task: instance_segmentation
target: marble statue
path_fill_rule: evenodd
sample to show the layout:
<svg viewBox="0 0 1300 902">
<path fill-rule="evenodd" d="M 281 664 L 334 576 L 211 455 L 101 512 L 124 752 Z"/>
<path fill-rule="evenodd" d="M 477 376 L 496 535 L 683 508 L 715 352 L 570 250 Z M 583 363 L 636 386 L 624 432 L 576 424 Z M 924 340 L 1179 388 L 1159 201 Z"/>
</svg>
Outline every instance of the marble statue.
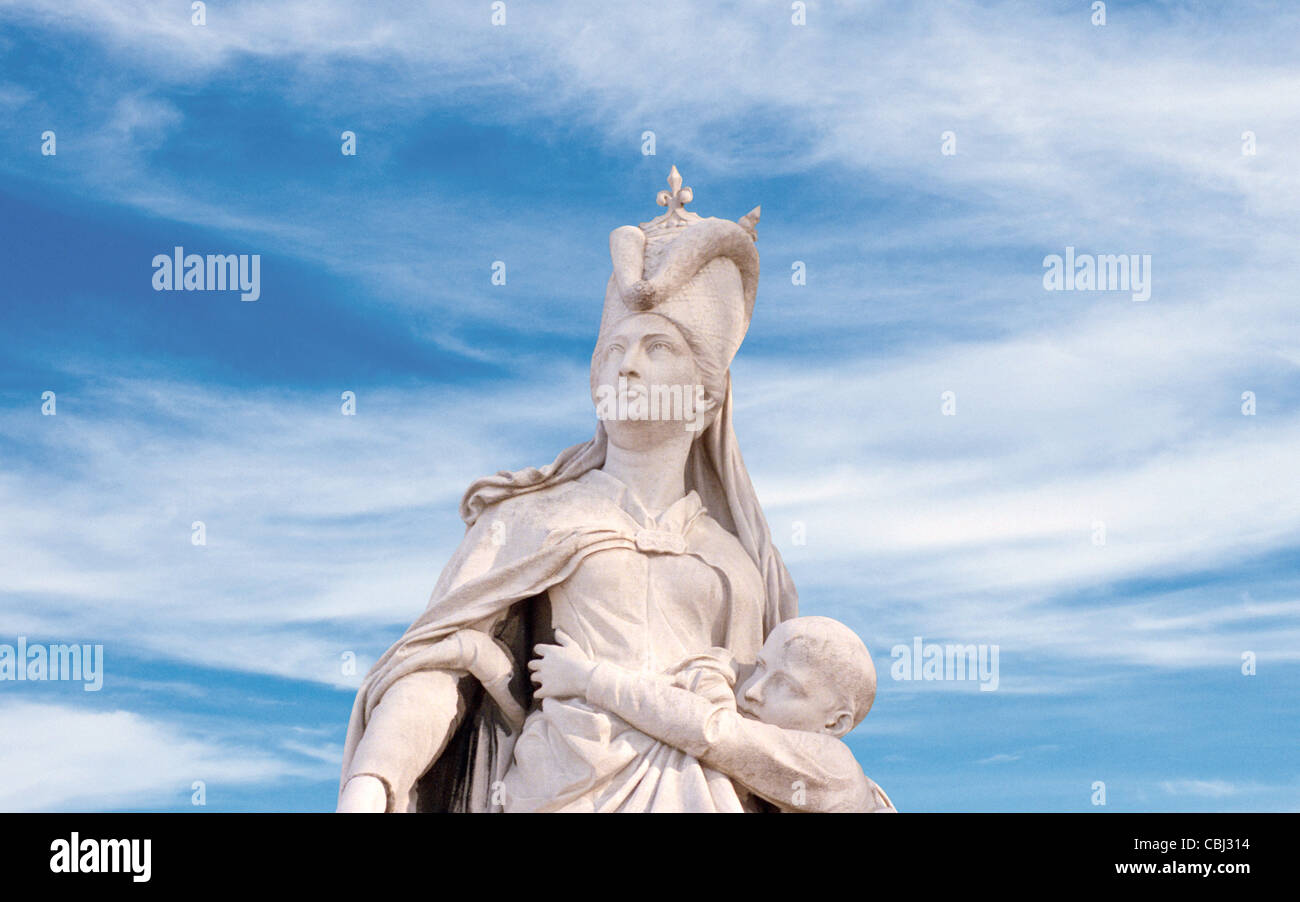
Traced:
<svg viewBox="0 0 1300 902">
<path fill-rule="evenodd" d="M 649 222 L 615 229 L 610 237 L 612 268 L 590 372 L 597 424 L 593 439 L 565 450 L 547 466 L 502 473 L 473 482 L 460 504 L 467 534 L 441 575 L 425 611 L 371 669 L 356 696 L 344 749 L 338 811 L 656 811 L 893 810 L 887 796 L 863 775 L 840 739 L 869 709 L 876 679 L 866 648 L 847 628 L 823 618 L 798 618 L 795 588 L 768 531 L 733 432 L 730 367 L 753 313 L 760 264 L 755 246 L 759 207 L 734 223 L 685 210 L 694 197 L 674 167 L 657 201 L 667 211 Z"/>
</svg>

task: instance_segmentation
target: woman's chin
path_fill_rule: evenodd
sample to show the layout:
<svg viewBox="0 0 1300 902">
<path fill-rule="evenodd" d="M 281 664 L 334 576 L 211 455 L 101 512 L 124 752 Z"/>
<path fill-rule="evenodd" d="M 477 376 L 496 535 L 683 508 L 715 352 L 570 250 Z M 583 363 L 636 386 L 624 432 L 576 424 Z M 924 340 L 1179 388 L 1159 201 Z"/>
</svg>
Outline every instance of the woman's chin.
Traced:
<svg viewBox="0 0 1300 902">
<path fill-rule="evenodd" d="M 620 448 L 632 451 L 642 451 L 681 441 L 683 436 L 692 437 L 696 434 L 688 430 L 682 422 L 667 420 L 604 420 L 605 429 L 611 443 Z"/>
</svg>

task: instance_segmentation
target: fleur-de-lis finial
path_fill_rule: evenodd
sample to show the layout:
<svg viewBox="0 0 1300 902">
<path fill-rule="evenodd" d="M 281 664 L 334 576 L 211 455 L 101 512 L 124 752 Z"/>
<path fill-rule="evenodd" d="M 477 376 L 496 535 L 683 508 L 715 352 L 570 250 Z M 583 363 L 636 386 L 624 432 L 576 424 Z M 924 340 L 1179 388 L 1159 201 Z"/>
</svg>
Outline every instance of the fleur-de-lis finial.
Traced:
<svg viewBox="0 0 1300 902">
<path fill-rule="evenodd" d="M 682 209 L 685 205 L 693 201 L 693 191 L 691 187 L 682 187 L 682 177 L 674 164 L 671 169 L 667 181 L 672 191 L 660 191 L 657 196 L 657 205 L 668 208 L 669 216 Z"/>
<path fill-rule="evenodd" d="M 658 192 L 656 201 L 659 206 L 667 208 L 666 212 L 649 223 L 643 223 L 642 228 L 652 234 L 656 234 L 686 226 L 701 219 L 698 215 L 685 209 L 685 205 L 693 201 L 693 190 L 690 186 L 683 187 L 682 177 L 674 164 L 671 169 L 667 179 L 671 191 L 662 190 Z"/>
</svg>

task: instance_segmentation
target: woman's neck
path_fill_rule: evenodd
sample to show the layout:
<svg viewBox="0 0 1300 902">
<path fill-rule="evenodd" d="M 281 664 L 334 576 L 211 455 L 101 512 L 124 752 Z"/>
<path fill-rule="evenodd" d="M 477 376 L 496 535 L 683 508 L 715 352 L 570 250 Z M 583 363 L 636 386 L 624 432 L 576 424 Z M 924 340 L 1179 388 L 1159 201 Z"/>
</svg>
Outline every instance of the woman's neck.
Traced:
<svg viewBox="0 0 1300 902">
<path fill-rule="evenodd" d="M 684 432 L 681 437 L 674 436 L 669 440 L 644 448 L 632 448 L 622 447 L 610 441 L 607 446 L 605 462 L 601 469 L 627 486 L 646 509 L 653 515 L 657 516 L 685 495 L 685 468 L 694 433 Z"/>
</svg>

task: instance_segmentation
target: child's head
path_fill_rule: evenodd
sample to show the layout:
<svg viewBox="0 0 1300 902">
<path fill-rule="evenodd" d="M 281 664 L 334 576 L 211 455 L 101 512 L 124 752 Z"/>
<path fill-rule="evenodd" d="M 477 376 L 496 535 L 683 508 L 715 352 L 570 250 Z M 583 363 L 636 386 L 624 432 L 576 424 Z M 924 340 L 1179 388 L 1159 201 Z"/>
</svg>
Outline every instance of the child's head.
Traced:
<svg viewBox="0 0 1300 902">
<path fill-rule="evenodd" d="M 870 655 L 860 638 L 844 624 L 826 617 L 808 616 L 784 621 L 771 631 L 760 652 L 754 671 L 736 691 L 739 711 L 761 721 L 785 728 L 844 736 L 864 718 L 874 702 L 877 675 Z"/>
</svg>

